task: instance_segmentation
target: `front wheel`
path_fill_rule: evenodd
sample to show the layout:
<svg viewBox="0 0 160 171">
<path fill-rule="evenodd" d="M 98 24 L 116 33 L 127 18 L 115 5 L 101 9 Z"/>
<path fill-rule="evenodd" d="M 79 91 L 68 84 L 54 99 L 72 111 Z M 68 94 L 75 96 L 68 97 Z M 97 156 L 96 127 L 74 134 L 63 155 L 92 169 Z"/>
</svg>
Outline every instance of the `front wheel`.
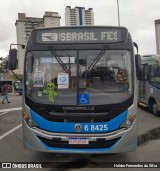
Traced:
<svg viewBox="0 0 160 171">
<path fill-rule="evenodd" d="M 160 112 L 159 112 L 157 104 L 155 100 L 154 99 L 151 103 L 150 101 L 149 110 L 156 116 L 160 116 Z"/>
</svg>

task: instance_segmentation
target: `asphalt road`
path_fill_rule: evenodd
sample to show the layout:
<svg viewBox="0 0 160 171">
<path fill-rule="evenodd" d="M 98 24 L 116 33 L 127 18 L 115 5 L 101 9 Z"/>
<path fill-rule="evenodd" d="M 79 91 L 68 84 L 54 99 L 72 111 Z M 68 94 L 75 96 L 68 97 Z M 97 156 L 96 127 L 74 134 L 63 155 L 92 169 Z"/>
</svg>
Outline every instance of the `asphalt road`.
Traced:
<svg viewBox="0 0 160 171">
<path fill-rule="evenodd" d="M 22 96 L 14 95 L 10 95 L 10 99 L 11 103 L 7 104 L 0 104 L 0 162 L 53 162 L 55 168 L 49 169 L 40 169 L 43 170 L 89 170 L 91 166 L 93 170 L 101 170 L 106 169 L 106 162 L 160 162 L 160 117 L 157 117 L 148 112 L 143 108 L 138 108 L 138 146 L 136 151 L 124 153 L 108 155 L 99 155 L 101 154 L 95 155 L 91 155 L 82 154 L 84 155 L 76 154 L 63 154 L 43 153 L 32 151 L 26 150 L 23 148 L 22 137 L 21 116 L 22 112 L 21 108 L 22 100 Z M 125 169 L 120 168 L 116 169 L 113 170 L 118 170 L 120 171 Z M 138 170 L 146 170 L 145 168 L 141 169 L 135 169 Z M 108 171 L 114 168 L 107 168 Z M 148 170 L 154 170 L 149 168 Z M 33 170 L 32 168 L 28 170 Z M 79 162 L 79 164 L 76 163 Z"/>
</svg>

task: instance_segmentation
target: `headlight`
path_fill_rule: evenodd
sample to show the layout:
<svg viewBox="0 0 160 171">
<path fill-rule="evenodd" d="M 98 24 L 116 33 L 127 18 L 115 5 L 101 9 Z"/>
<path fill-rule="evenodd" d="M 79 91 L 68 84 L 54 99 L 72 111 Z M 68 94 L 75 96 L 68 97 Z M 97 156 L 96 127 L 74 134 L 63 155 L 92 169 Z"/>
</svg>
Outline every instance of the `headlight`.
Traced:
<svg viewBox="0 0 160 171">
<path fill-rule="evenodd" d="M 31 117 L 25 113 L 24 112 L 23 117 L 26 122 L 28 126 L 32 128 L 33 127 L 38 127 L 38 124 L 37 123 L 33 121 Z"/>
<path fill-rule="evenodd" d="M 126 119 L 126 121 L 122 123 L 120 127 L 123 128 L 130 128 L 135 120 L 136 120 L 136 115 L 134 114 L 130 116 Z"/>
</svg>

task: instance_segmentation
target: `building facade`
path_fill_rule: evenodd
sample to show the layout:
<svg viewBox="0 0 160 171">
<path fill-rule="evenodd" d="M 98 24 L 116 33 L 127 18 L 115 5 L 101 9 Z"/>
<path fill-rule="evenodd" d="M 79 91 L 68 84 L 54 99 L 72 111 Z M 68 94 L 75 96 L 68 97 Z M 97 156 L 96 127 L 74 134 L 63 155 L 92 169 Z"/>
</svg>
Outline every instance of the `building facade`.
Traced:
<svg viewBox="0 0 160 171">
<path fill-rule="evenodd" d="M 26 45 L 27 40 L 29 35 L 30 35 L 32 30 L 37 28 L 44 27 L 56 27 L 60 26 L 60 20 L 61 18 L 57 12 L 45 12 L 43 18 L 30 17 L 26 17 L 25 13 L 18 13 L 18 20 L 16 20 L 15 27 L 16 25 L 17 39 L 17 44 L 22 44 Z M 17 72 L 21 74 L 23 73 L 23 68 L 24 58 L 25 50 L 20 47 L 22 46 L 17 46 L 18 52 L 18 68 Z"/>
<path fill-rule="evenodd" d="M 156 20 L 155 21 L 155 30 L 156 38 L 156 42 L 157 54 L 160 55 L 160 19 Z"/>
<path fill-rule="evenodd" d="M 84 7 L 78 7 L 72 8 L 69 6 L 67 6 L 65 10 L 65 25 L 68 26 L 90 26 L 94 25 L 94 17 L 93 8 L 90 8 L 87 10 L 86 11 Z"/>
</svg>

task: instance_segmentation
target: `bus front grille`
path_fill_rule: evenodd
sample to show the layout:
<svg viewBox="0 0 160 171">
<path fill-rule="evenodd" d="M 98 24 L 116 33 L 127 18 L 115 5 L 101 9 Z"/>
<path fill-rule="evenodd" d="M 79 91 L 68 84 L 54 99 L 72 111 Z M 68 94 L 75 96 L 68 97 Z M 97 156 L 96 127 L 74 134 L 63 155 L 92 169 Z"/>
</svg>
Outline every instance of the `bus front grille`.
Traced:
<svg viewBox="0 0 160 171">
<path fill-rule="evenodd" d="M 53 138 L 52 140 L 44 138 L 38 136 L 39 139 L 46 145 L 50 147 L 65 148 L 70 148 L 85 149 L 103 148 L 108 148 L 112 146 L 119 140 L 120 140 L 121 137 L 116 138 L 111 140 L 105 140 L 104 138 L 102 139 L 98 139 L 95 141 L 90 141 L 89 144 L 69 144 L 69 142 L 67 141 L 62 141 L 61 138 Z"/>
</svg>

